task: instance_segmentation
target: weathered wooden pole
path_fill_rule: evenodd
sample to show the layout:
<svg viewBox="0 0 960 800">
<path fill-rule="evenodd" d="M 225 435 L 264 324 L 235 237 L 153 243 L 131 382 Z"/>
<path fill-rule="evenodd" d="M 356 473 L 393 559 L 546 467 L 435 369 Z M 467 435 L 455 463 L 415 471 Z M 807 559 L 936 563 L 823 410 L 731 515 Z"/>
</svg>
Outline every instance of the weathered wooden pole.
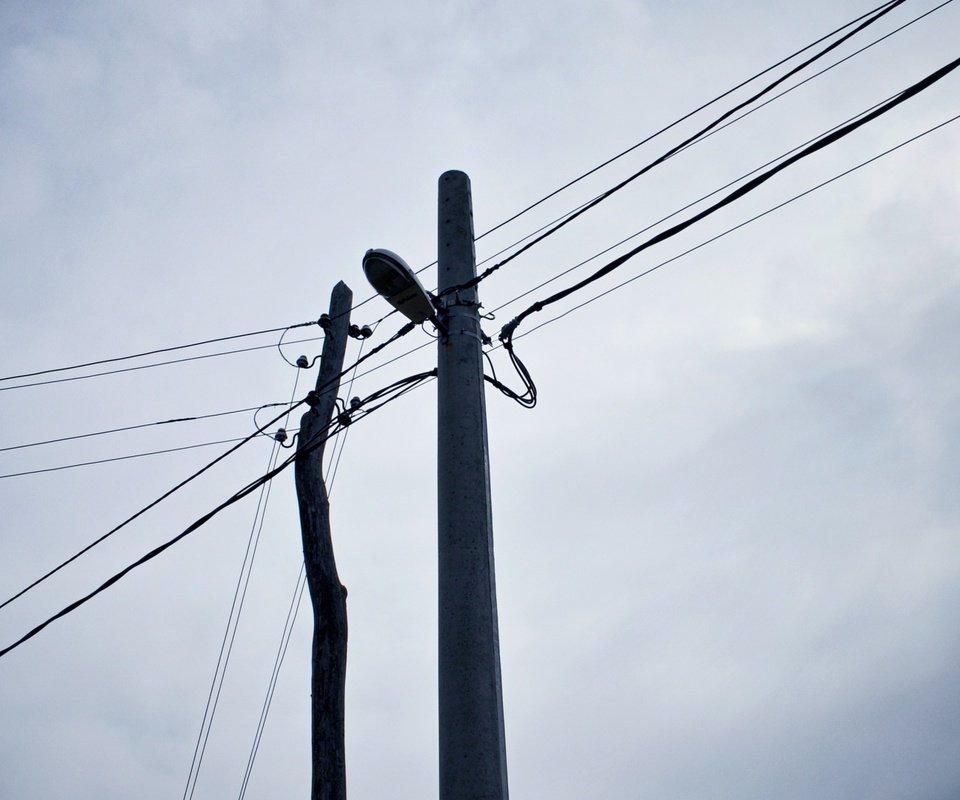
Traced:
<svg viewBox="0 0 960 800">
<path fill-rule="evenodd" d="M 301 419 L 295 468 L 295 481 L 298 498 L 306 575 L 314 616 L 312 659 L 312 800 L 346 800 L 346 782 L 344 729 L 347 635 L 346 588 L 341 584 L 337 571 L 330 528 L 328 496 L 322 472 L 324 444 L 336 404 L 349 326 L 352 292 L 342 281 L 333 288 L 329 312 L 331 323 L 326 330 L 316 388 L 317 402 Z"/>
</svg>

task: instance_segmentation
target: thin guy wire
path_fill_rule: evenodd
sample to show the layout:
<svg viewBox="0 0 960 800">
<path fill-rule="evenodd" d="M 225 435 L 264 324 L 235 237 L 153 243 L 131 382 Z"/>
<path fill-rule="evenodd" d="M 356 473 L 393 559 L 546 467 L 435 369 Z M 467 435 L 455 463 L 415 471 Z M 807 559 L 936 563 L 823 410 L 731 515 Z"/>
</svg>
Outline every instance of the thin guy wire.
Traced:
<svg viewBox="0 0 960 800">
<path fill-rule="evenodd" d="M 193 797 L 220 696 L 242 611 L 263 527 L 272 486 L 272 481 L 261 486 L 253 521 L 232 602 L 225 632 L 206 705 L 198 739 L 186 785 L 190 788 L 190 774 L 193 774 L 193 784 L 188 796 Z M 268 460 L 267 472 L 274 468 L 280 452 L 280 442 L 275 439 Z M 292 406 L 296 397 L 300 374 L 299 368 L 295 375 L 295 379 L 288 406 Z M 289 419 L 289 412 L 282 425 L 287 426 Z M 224 650 L 229 635 L 229 642 L 224 659 Z M 215 685 L 217 694 L 212 699 L 212 710 L 211 699 Z M 232 635 L 230 631 L 232 622 L 233 628 Z M 219 684 L 216 678 L 220 673 Z M 185 789 L 184 798 L 188 797 Z M 234 620 L 234 609 L 237 615 Z M 241 581 L 243 585 L 241 594 Z"/>
</svg>

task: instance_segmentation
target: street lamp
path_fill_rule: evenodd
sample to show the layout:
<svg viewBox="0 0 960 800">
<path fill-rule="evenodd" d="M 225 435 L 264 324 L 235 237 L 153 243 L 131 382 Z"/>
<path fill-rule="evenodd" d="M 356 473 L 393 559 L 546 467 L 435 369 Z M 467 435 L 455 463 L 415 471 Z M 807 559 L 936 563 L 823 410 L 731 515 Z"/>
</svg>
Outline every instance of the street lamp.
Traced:
<svg viewBox="0 0 960 800">
<path fill-rule="evenodd" d="M 392 306 L 411 321 L 418 324 L 430 320 L 439 327 L 431 297 L 420 282 L 416 274 L 401 257 L 387 249 L 378 248 L 368 250 L 363 258 L 362 264 L 366 277 L 376 291 Z"/>
</svg>

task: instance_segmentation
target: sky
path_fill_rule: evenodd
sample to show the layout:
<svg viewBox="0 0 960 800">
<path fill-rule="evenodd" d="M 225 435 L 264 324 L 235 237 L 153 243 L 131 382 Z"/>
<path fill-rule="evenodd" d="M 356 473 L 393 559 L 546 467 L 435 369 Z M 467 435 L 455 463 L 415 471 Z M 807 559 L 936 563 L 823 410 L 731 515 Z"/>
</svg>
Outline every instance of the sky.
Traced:
<svg viewBox="0 0 960 800">
<path fill-rule="evenodd" d="M 531 411 L 490 390 L 487 400 L 508 775 L 513 798 L 951 800 L 960 796 L 960 492 L 960 228 L 960 123 L 948 125 L 695 251 L 686 252 L 960 113 L 957 73 L 563 302 L 530 316 L 517 332 L 516 349 L 537 383 L 540 403 Z M 436 259 L 437 178 L 450 168 L 470 174 L 477 235 L 746 79 L 874 7 L 861 2 L 677 2 L 633 0 L 490 2 L 49 2 L 0 2 L 0 324 L 3 377 L 316 320 L 341 279 L 361 302 L 372 295 L 359 266 L 368 247 L 389 247 L 419 270 Z M 0 798 L 168 798 L 173 797 L 305 797 L 309 791 L 309 612 L 300 608 L 247 782 L 244 778 L 302 560 L 292 473 L 273 480 L 226 672 L 198 774 L 190 766 L 258 506 L 255 495 L 238 504 L 0 660 Z M 429 383 L 351 427 L 327 472 L 339 575 L 348 588 L 347 771 L 351 797 L 437 796 L 436 385 Z M 627 244 L 540 289 L 529 290 L 920 80 L 955 58 L 960 9 L 953 2 L 666 162 L 486 279 L 479 288 L 490 336 L 520 311 L 626 250 Z M 16 477 L 9 474 L 246 436 L 269 417 L 248 412 L 0 452 L 0 594 L 4 600 L 216 457 L 226 444 Z M 263 345 L 258 350 L 14 390 L 30 380 L 80 377 L 96 368 L 0 382 L 0 448 L 151 422 L 238 410 L 303 396 L 316 378 L 281 359 L 276 332 L 117 364 L 123 367 Z M 262 436 L 0 612 L 0 645 L 4 647 L 267 471 L 273 440 Z M 481 262 L 631 175 L 747 96 L 742 89 L 476 242 Z M 419 329 L 365 363 L 341 397 L 363 396 L 436 363 L 430 336 Z M 819 63 L 825 67 L 936 7 L 934 0 L 909 0 Z M 286 332 L 285 357 L 320 353 L 316 326 Z M 390 308 L 378 298 L 353 311 L 355 323 L 374 325 Z M 503 350 L 488 353 L 500 381 L 520 387 Z M 367 350 L 400 327 L 395 315 L 379 324 Z M 663 262 L 655 271 L 573 311 L 573 307 Z"/>
</svg>

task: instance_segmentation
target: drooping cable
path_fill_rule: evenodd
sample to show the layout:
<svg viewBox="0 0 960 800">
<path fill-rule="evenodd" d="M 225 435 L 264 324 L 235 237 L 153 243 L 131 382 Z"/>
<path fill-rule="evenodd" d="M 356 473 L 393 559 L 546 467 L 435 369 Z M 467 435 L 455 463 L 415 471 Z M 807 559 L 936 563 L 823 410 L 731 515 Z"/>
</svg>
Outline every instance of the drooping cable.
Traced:
<svg viewBox="0 0 960 800">
<path fill-rule="evenodd" d="M 444 294 L 452 293 L 477 285 L 505 265 L 557 232 L 636 180 L 673 156 L 720 125 L 731 116 L 772 91 L 782 83 L 839 46 L 902 4 L 906 0 L 893 0 L 849 32 L 767 85 L 762 89 L 723 113 L 707 125 L 634 173 L 564 218 L 525 244 L 505 258 L 499 261 L 471 280 L 463 284 L 445 289 Z"/>
</svg>

